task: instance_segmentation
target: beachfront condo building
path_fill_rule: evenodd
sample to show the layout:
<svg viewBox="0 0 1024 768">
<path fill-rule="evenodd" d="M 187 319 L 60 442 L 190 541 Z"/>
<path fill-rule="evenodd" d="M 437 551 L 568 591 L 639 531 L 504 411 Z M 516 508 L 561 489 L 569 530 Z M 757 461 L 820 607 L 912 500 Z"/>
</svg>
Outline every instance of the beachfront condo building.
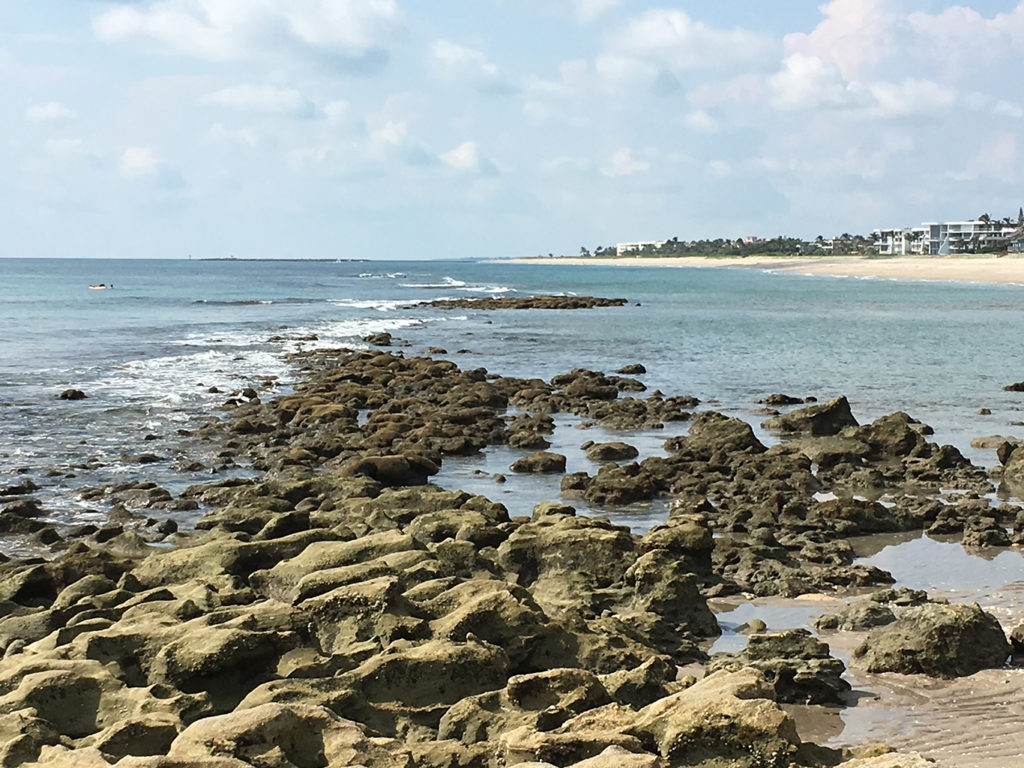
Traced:
<svg viewBox="0 0 1024 768">
<path fill-rule="evenodd" d="M 618 258 L 632 253 L 639 258 L 649 249 L 653 250 L 662 247 L 667 241 L 647 241 L 627 243 L 618 243 L 616 246 L 616 254 Z"/>
<path fill-rule="evenodd" d="M 914 228 L 880 229 L 873 232 L 877 253 L 885 255 L 945 255 L 988 251 L 1015 250 L 1020 244 L 1020 228 L 1018 224 L 1005 221 L 994 221 L 983 219 L 952 222 L 928 222 Z"/>
<path fill-rule="evenodd" d="M 920 255 L 926 253 L 928 245 L 927 238 L 928 231 L 926 227 L 906 228 L 882 229 L 874 230 L 873 234 L 875 241 L 875 247 L 880 255 Z"/>
</svg>

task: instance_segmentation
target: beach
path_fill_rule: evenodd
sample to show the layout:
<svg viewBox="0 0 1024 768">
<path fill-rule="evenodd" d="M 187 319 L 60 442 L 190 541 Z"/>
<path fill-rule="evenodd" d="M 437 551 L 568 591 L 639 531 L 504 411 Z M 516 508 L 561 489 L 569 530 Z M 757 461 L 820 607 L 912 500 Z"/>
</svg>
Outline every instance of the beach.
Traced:
<svg viewBox="0 0 1024 768">
<path fill-rule="evenodd" d="M 744 257 L 705 257 L 701 256 L 673 257 L 596 258 L 518 259 L 516 263 L 564 265 L 633 267 L 646 266 L 669 268 L 747 268 L 791 274 L 905 280 L 955 281 L 963 282 L 1024 284 L 1024 255 L 999 256 L 872 257 L 856 256 L 795 258 L 758 256 Z"/>
</svg>

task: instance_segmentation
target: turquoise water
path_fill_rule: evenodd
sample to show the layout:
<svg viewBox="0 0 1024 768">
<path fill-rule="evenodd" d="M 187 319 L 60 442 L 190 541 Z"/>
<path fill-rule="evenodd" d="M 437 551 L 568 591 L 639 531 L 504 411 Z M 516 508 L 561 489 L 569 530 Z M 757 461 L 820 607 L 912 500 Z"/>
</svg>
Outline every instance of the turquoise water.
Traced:
<svg viewBox="0 0 1024 768">
<path fill-rule="evenodd" d="M 282 356 L 301 346 L 363 346 L 361 336 L 384 329 L 411 343 L 405 354 L 424 353 L 429 346 L 444 346 L 460 364 L 509 375 L 551 376 L 580 366 L 608 371 L 634 361 L 648 366 L 647 385 L 670 394 L 694 394 L 711 406 L 759 423 L 755 399 L 777 392 L 823 399 L 846 393 L 861 421 L 900 409 L 934 426 L 938 441 L 952 443 L 981 463 L 994 463 L 994 456 L 968 448 L 972 436 L 1024 433 L 1011 422 L 1024 419 L 1024 395 L 1002 392 L 1003 385 L 1023 379 L 1024 287 L 803 277 L 740 269 L 661 269 L 452 262 L 338 262 L 60 261 L 0 260 L 0 479 L 22 471 L 40 483 L 55 517 L 96 515 L 103 511 L 75 500 L 75 488 L 126 479 L 152 479 L 173 490 L 208 477 L 174 468 L 190 458 L 210 466 L 213 459 L 178 433 L 216 410 L 227 392 L 277 376 L 268 393 L 286 391 L 291 374 Z M 409 304 L 432 298 L 563 292 L 629 298 L 628 307 L 575 312 L 438 310 Z M 510 453 L 497 450 L 475 459 L 447 463 L 439 482 L 491 494 L 521 514 L 537 500 L 557 497 L 557 486 L 533 479 L 514 479 L 503 488 L 472 473 L 506 469 Z M 572 447 L 596 435 L 570 428 L 558 438 L 574 464 L 582 466 Z M 641 528 L 660 511 L 649 507 L 624 512 L 631 523 Z M 72 404 L 55 399 L 68 386 L 84 390 L 90 399 Z M 129 458 L 144 451 L 167 460 L 142 467 Z M 630 436 L 655 452 L 664 436 Z M 300 337 L 317 334 L 318 342 L 270 341 L 273 336 Z M 90 291 L 89 283 L 113 283 L 113 290 Z"/>
</svg>

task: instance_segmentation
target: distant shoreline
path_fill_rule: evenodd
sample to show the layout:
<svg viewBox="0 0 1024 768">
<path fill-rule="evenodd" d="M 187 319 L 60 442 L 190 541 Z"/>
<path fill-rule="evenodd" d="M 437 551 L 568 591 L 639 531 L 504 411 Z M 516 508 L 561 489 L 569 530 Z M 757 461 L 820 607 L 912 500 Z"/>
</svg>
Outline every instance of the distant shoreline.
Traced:
<svg viewBox="0 0 1024 768">
<path fill-rule="evenodd" d="M 590 266 L 688 268 L 745 268 L 792 274 L 908 280 L 923 280 L 1015 284 L 1024 284 L 1024 254 L 998 256 L 868 257 L 861 256 L 823 257 L 754 256 L 746 257 L 707 257 L 703 256 L 619 258 L 534 258 L 514 259 L 512 263 L 544 264 L 554 266 Z"/>
</svg>

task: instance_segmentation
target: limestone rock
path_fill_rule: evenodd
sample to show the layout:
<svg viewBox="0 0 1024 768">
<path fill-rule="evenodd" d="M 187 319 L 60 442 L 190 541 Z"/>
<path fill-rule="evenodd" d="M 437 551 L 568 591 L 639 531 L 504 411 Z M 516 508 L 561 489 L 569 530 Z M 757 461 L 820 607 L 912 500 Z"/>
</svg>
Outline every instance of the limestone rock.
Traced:
<svg viewBox="0 0 1024 768">
<path fill-rule="evenodd" d="M 596 592 L 622 585 L 626 572 L 636 559 L 633 537 L 628 530 L 599 519 L 556 515 L 543 517 L 534 522 L 520 526 L 498 547 L 497 562 L 513 581 L 529 589 L 542 608 L 555 614 L 567 611 L 575 613 L 590 608 Z"/>
<path fill-rule="evenodd" d="M 609 695 L 596 676 L 583 670 L 573 669 L 555 669 L 540 673 L 511 677 L 504 690 L 482 694 L 462 700 L 449 709 L 441 719 L 439 727 L 439 737 L 443 739 L 455 738 L 467 743 L 498 740 L 501 734 L 525 727 L 535 730 L 547 731 L 556 728 L 572 717 L 609 702 Z"/>
<path fill-rule="evenodd" d="M 768 419 L 762 425 L 765 429 L 786 434 L 798 434 L 816 436 L 836 435 L 845 427 L 857 427 L 858 423 L 852 414 L 849 403 L 845 396 L 841 396 L 824 404 L 816 404 Z"/>
<path fill-rule="evenodd" d="M 731 454 L 740 452 L 759 453 L 765 452 L 766 448 L 755 436 L 750 425 L 740 419 L 729 417 L 715 411 L 705 411 L 695 417 L 687 437 L 682 440 L 683 445 L 704 455 L 710 456 L 719 451 Z M 669 447 L 679 447 L 675 445 Z"/>
<path fill-rule="evenodd" d="M 374 656 L 352 671 L 339 678 L 340 683 L 349 685 L 371 703 L 399 703 L 412 707 L 449 706 L 464 698 L 483 692 L 502 688 L 508 678 L 508 657 L 501 649 L 474 639 L 469 642 L 455 643 L 443 640 L 433 640 L 418 645 L 394 643 L 387 653 Z"/>
<path fill-rule="evenodd" d="M 853 654 L 853 660 L 870 672 L 897 672 L 905 674 L 924 674 L 937 677 L 954 677 L 971 675 L 982 669 L 1002 667 L 1011 651 L 999 622 L 977 605 L 948 604 L 927 604 L 907 609 L 893 624 L 874 629 Z"/>
<path fill-rule="evenodd" d="M 390 456 L 368 457 L 357 459 L 346 465 L 342 471 L 342 476 L 366 476 L 387 486 L 408 486 L 425 485 L 430 477 L 439 471 L 437 464 L 423 457 L 400 455 L 388 455 Z"/>
<path fill-rule="evenodd" d="M 562 629 L 551 622 L 527 590 L 499 580 L 478 579 L 466 581 L 447 590 L 422 606 L 424 611 L 437 617 L 430 625 L 434 636 L 463 643 L 471 636 L 500 647 L 507 653 L 512 671 L 533 672 L 575 662 L 572 640 Z"/>
<path fill-rule="evenodd" d="M 553 732 L 537 732 L 525 726 L 503 734 L 500 738 L 500 751 L 506 764 L 512 765 L 525 761 L 551 761 L 563 765 L 579 762 L 597 757 L 611 747 L 615 747 L 626 753 L 641 753 L 643 748 L 640 739 L 628 734 L 596 728 L 591 729 L 575 727 L 570 729 L 563 728 Z"/>
<path fill-rule="evenodd" d="M 163 647 L 155 658 L 150 673 L 154 682 L 164 683 L 187 693 L 208 692 L 216 707 L 222 712 L 233 708 L 256 683 L 272 674 L 282 653 L 296 644 L 297 638 L 283 633 L 255 632 L 234 628 L 217 626 L 191 633 Z"/>
<path fill-rule="evenodd" d="M 623 669 L 600 677 L 602 684 L 609 694 L 617 703 L 626 705 L 639 709 L 670 694 L 669 686 L 676 681 L 677 667 L 668 656 L 656 656 L 646 660 L 643 664 L 631 669 Z"/>
<path fill-rule="evenodd" d="M 290 765 L 299 768 L 312 768 L 325 765 L 339 766 L 364 765 L 376 768 L 407 768 L 408 760 L 400 746 L 388 740 L 368 739 L 355 723 L 342 719 L 324 707 L 297 704 L 291 705 L 269 703 L 255 708 L 241 710 L 217 717 L 205 718 L 189 726 L 173 741 L 168 757 L 179 759 L 200 759 L 210 757 L 232 757 L 251 765 L 285 766 Z"/>
<path fill-rule="evenodd" d="M 639 552 L 644 553 L 659 549 L 663 549 L 679 560 L 692 572 L 702 574 L 709 574 L 711 570 L 711 554 L 714 548 L 714 541 L 707 516 L 700 514 L 673 513 L 665 522 L 651 528 L 643 537 L 639 544 Z"/>
<path fill-rule="evenodd" d="M 634 447 L 622 442 L 612 442 L 610 443 L 603 443 L 591 444 L 585 448 L 586 457 L 592 461 L 602 462 L 630 460 L 635 458 L 639 455 L 639 451 Z"/>
<path fill-rule="evenodd" d="M 734 672 L 716 672 L 685 690 L 640 709 L 627 731 L 655 745 L 660 755 L 674 764 L 695 764 L 709 758 L 734 768 L 754 768 L 789 765 L 800 744 L 794 722 L 771 699 L 775 692 L 758 671 L 749 668 Z M 562 729 L 571 727 L 575 721 L 569 721 Z"/>
<path fill-rule="evenodd" d="M 639 464 L 633 463 L 622 466 L 613 463 L 602 466 L 597 473 L 586 485 L 583 497 L 589 504 L 597 506 L 618 506 L 651 500 L 660 490 L 656 479 Z"/>
<path fill-rule="evenodd" d="M 713 672 L 720 669 L 733 670 L 749 667 L 759 670 L 774 689 L 775 699 L 780 702 L 810 704 L 839 704 L 850 686 L 841 676 L 846 667 L 841 661 L 830 656 L 829 646 L 817 640 L 806 630 L 797 629 L 784 632 L 750 635 L 746 649 L 742 653 L 715 655 L 710 668 Z"/>
<path fill-rule="evenodd" d="M 509 468 L 514 472 L 520 473 L 551 474 L 564 473 L 566 466 L 566 457 L 560 454 L 540 451 L 517 460 Z"/>
<path fill-rule="evenodd" d="M 866 631 L 879 626 L 890 624 L 897 619 L 891 609 L 871 599 L 857 601 L 845 606 L 834 613 L 824 614 L 814 619 L 814 627 L 819 630 L 862 631 Z"/>
</svg>

